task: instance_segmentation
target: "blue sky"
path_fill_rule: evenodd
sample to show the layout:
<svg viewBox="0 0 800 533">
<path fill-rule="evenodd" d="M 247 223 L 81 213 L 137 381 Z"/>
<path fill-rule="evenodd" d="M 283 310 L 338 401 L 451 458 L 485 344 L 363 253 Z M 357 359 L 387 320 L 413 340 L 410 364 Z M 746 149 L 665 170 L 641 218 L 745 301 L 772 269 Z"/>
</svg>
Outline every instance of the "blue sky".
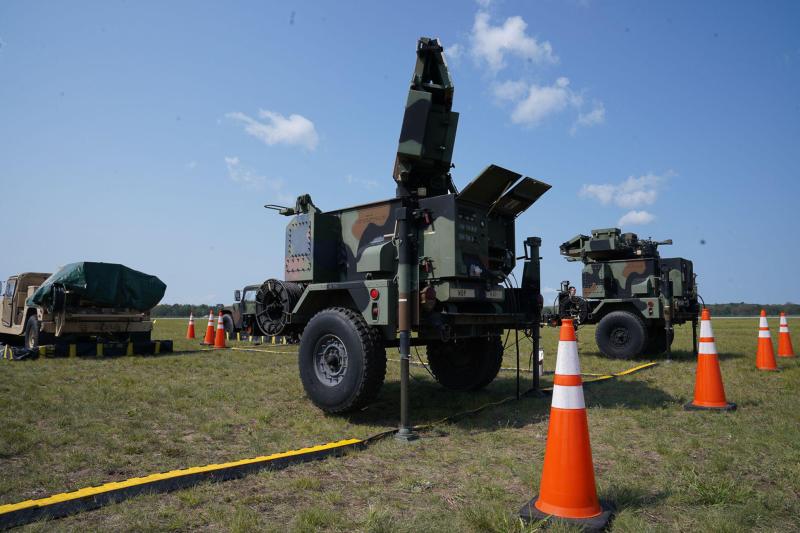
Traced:
<svg viewBox="0 0 800 533">
<path fill-rule="evenodd" d="M 418 36 L 438 36 L 446 47 L 456 89 L 453 109 L 461 113 L 454 157 L 456 182 L 461 188 L 491 162 L 553 184 L 552 190 L 518 220 L 517 234 L 543 237 L 543 285 L 554 289 L 562 279 L 579 280 L 581 267 L 560 258 L 557 245 L 578 233 L 619 224 L 643 236 L 675 239 L 669 254 L 693 259 L 705 301 L 800 302 L 800 247 L 796 242 L 800 162 L 800 5 L 795 2 L 599 2 L 591 1 L 370 3 L 366 2 L 0 2 L 0 175 L 6 227 L 0 274 L 46 270 L 77 260 L 117 261 L 159 276 L 169 285 L 164 302 L 203 303 L 229 302 L 235 287 L 281 275 L 285 219 L 260 207 L 266 203 L 284 203 L 308 191 L 322 210 L 393 196 L 392 166 Z"/>
</svg>

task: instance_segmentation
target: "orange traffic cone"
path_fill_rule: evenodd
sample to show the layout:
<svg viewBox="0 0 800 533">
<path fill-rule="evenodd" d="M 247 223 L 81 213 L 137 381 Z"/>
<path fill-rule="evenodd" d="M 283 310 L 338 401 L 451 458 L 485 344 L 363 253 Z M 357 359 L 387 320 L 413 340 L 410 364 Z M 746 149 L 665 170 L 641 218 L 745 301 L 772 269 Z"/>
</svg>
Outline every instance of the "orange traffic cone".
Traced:
<svg viewBox="0 0 800 533">
<path fill-rule="evenodd" d="M 760 316 L 758 342 L 756 360 L 756 367 L 760 370 L 774 371 L 778 370 L 774 355 L 773 346 L 766 316 L 765 310 L 762 310 Z"/>
<path fill-rule="evenodd" d="M 520 517 L 527 522 L 541 520 L 551 516 L 580 525 L 585 529 L 602 530 L 608 523 L 614 508 L 607 502 L 600 502 L 597 496 L 587 419 L 575 333 L 572 320 L 564 319 L 561 326 L 557 356 L 549 426 L 539 494 L 520 510 Z"/>
<path fill-rule="evenodd" d="M 188 326 L 186 336 L 187 339 L 194 339 L 196 338 L 194 321 L 192 312 L 190 311 L 189 323 Z"/>
<path fill-rule="evenodd" d="M 214 335 L 215 335 L 214 331 L 213 310 L 210 310 L 207 328 L 206 333 L 204 339 L 201 343 L 203 345 L 212 345 L 214 342 Z"/>
<path fill-rule="evenodd" d="M 223 314 L 220 310 L 217 325 L 216 334 L 214 342 L 214 349 L 226 348 L 225 339 L 226 336 L 224 327 Z"/>
<path fill-rule="evenodd" d="M 785 315 L 782 311 L 780 314 L 779 338 L 778 345 L 778 357 L 795 357 L 787 321 Z"/>
<path fill-rule="evenodd" d="M 736 404 L 727 402 L 724 389 L 710 318 L 710 313 L 707 308 L 703 308 L 701 316 L 701 322 L 694 396 L 694 400 L 685 405 L 685 410 L 736 410 Z"/>
</svg>

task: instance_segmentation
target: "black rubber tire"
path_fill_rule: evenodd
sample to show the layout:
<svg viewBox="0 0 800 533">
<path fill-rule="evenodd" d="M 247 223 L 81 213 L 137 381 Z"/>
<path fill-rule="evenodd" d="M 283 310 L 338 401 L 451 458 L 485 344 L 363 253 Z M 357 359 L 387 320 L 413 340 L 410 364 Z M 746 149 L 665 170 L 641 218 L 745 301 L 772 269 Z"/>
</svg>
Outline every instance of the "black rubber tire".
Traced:
<svg viewBox="0 0 800 533">
<path fill-rule="evenodd" d="M 235 333 L 235 328 L 233 319 L 231 315 L 227 314 L 223 314 L 223 324 L 224 330 L 228 335 L 232 340 Z"/>
<path fill-rule="evenodd" d="M 502 364 L 503 350 L 502 342 L 499 337 L 463 339 L 454 341 L 429 343 L 426 348 L 428 360 L 431 372 L 440 384 L 449 389 L 459 391 L 473 391 L 483 388 L 494 380 L 498 373 Z"/>
<path fill-rule="evenodd" d="M 386 363 L 385 347 L 376 332 L 370 329 L 361 314 L 349 309 L 336 307 L 322 310 L 313 317 L 304 329 L 300 343 L 298 363 L 300 376 L 307 396 L 318 408 L 328 413 L 342 413 L 358 409 L 376 397 L 385 379 Z M 345 368 L 336 384 L 327 384 L 323 382 L 316 367 L 316 353 L 323 347 L 318 344 L 333 335 L 340 341 L 347 359 Z"/>
<path fill-rule="evenodd" d="M 643 351 L 648 341 L 647 331 L 641 318 L 628 311 L 613 311 L 604 316 L 597 325 L 595 337 L 599 349 L 606 356 L 619 359 L 630 359 L 639 356 Z"/>
<path fill-rule="evenodd" d="M 36 316 L 32 315 L 27 319 L 24 334 L 24 347 L 35 351 L 40 345 L 40 325 Z"/>
</svg>

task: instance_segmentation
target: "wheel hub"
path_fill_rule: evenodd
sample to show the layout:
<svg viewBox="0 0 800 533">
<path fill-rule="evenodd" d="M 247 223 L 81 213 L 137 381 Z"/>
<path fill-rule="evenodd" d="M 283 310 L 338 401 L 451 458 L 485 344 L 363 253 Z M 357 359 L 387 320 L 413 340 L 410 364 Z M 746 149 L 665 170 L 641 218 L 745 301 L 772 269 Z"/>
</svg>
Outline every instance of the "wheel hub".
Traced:
<svg viewBox="0 0 800 533">
<path fill-rule="evenodd" d="M 623 346 L 627 344 L 629 340 L 629 334 L 627 328 L 618 327 L 613 329 L 610 336 L 611 342 L 616 346 Z"/>
<path fill-rule="evenodd" d="M 332 387 L 340 383 L 346 373 L 348 362 L 348 355 L 346 347 L 340 338 L 332 334 L 326 334 L 320 338 L 316 346 L 314 358 L 314 368 L 317 377 L 322 384 Z"/>
</svg>

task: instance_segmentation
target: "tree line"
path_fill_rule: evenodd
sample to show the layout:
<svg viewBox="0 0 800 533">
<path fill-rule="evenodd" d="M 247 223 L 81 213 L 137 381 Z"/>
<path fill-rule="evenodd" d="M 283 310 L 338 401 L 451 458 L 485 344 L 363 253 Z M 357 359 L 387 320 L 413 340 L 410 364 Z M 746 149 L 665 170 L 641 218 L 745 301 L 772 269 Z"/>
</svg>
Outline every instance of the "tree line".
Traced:
<svg viewBox="0 0 800 533">
<path fill-rule="evenodd" d="M 760 304 L 739 302 L 741 303 L 731 303 L 709 304 L 707 306 L 711 312 L 712 316 L 722 317 L 731 316 L 757 316 L 763 308 L 767 314 L 771 316 L 776 316 L 781 312 L 795 316 L 800 315 L 800 304 L 789 303 L 783 304 Z M 199 305 L 179 304 L 159 304 L 150 312 L 153 317 L 189 317 L 190 310 L 196 316 L 206 316 L 212 308 L 216 312 L 218 308 L 203 304 Z"/>
<path fill-rule="evenodd" d="M 781 311 L 789 315 L 800 315 L 800 304 L 789 303 L 781 304 L 759 304 L 739 302 L 740 303 L 731 303 L 707 304 L 712 316 L 724 317 L 727 316 L 758 316 L 763 308 L 769 316 L 777 316 Z"/>
<path fill-rule="evenodd" d="M 199 305 L 179 304 L 159 304 L 151 310 L 151 316 L 155 318 L 184 317 L 188 319 L 190 312 L 191 311 L 195 317 L 207 316 L 212 308 L 216 313 L 217 307 L 204 304 Z"/>
</svg>

